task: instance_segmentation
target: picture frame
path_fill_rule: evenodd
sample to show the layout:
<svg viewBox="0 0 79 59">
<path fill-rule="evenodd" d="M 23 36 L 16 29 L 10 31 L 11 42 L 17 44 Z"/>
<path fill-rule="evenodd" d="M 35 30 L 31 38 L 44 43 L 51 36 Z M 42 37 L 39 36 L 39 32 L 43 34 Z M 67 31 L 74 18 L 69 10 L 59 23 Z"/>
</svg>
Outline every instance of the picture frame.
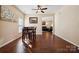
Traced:
<svg viewBox="0 0 79 59">
<path fill-rule="evenodd" d="M 17 22 L 15 13 L 9 8 L 6 7 L 8 6 L 0 6 L 0 20 L 2 21 L 13 22 Z"/>
<path fill-rule="evenodd" d="M 29 23 L 38 23 L 38 17 L 29 17 Z"/>
</svg>

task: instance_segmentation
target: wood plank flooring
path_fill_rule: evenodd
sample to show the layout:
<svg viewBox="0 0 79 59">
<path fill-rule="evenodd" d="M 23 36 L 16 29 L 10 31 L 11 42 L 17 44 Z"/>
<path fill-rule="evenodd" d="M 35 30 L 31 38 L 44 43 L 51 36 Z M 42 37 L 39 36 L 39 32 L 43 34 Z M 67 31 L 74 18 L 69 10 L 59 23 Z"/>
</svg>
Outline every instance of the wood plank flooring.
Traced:
<svg viewBox="0 0 79 59">
<path fill-rule="evenodd" d="M 16 40 L 1 48 L 0 49 L 0 53 L 30 53 L 28 52 L 35 53 L 74 53 L 72 52 L 76 53 L 79 52 L 79 51 L 76 46 L 75 46 L 68 42 L 54 35 L 52 34 L 54 33 L 48 32 L 43 32 L 43 34 L 42 35 L 38 35 L 36 36 L 36 40 L 34 44 L 32 50 L 31 48 L 31 52 L 29 48 L 24 45 L 21 38 Z"/>
</svg>

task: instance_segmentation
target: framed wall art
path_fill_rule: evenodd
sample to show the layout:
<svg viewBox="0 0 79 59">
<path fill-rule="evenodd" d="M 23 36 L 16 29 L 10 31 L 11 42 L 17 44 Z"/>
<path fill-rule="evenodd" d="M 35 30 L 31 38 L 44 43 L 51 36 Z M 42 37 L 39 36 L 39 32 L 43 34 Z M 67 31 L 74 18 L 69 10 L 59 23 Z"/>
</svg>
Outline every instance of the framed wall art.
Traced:
<svg viewBox="0 0 79 59">
<path fill-rule="evenodd" d="M 16 16 L 14 12 L 9 8 L 6 7 L 8 6 L 0 6 L 0 11 L 1 15 L 0 16 L 0 20 L 4 21 L 13 22 L 17 22 L 16 19 L 16 17 L 14 16 Z"/>
<path fill-rule="evenodd" d="M 38 17 L 29 17 L 29 23 L 38 23 Z"/>
</svg>

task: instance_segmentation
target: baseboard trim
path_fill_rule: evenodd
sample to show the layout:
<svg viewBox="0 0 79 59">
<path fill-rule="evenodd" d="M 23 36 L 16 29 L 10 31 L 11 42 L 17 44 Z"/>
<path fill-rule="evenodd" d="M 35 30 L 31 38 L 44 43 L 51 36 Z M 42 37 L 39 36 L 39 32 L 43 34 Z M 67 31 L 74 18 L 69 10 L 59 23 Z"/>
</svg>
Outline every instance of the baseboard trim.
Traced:
<svg viewBox="0 0 79 59">
<path fill-rule="evenodd" d="M 74 42 L 70 41 L 63 37 L 59 35 L 55 34 L 55 35 L 64 40 L 78 47 L 79 47 L 79 45 L 75 44 Z"/>
<path fill-rule="evenodd" d="M 6 45 L 12 42 L 13 41 L 18 39 L 22 37 L 18 37 L 17 39 L 14 39 L 7 42 L 1 45 L 0 44 L 0 48 L 1 48 Z"/>
</svg>

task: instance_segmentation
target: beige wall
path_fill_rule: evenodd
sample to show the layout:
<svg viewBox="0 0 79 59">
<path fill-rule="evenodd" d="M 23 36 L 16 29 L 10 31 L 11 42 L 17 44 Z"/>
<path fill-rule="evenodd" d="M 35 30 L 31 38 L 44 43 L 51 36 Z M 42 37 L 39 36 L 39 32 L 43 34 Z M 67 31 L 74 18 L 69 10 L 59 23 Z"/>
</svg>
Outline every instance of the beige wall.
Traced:
<svg viewBox="0 0 79 59">
<path fill-rule="evenodd" d="M 56 12 L 55 17 L 55 34 L 60 37 L 76 45 L 77 46 L 79 46 L 79 6 L 73 6 L 75 5 L 71 6 L 64 6 L 60 11 Z"/>
<path fill-rule="evenodd" d="M 0 20 L 0 47 L 1 47 L 10 42 L 16 39 L 21 36 L 21 33 L 18 33 L 18 23 L 10 22 Z M 16 19 L 18 22 L 18 18 L 21 16 L 23 16 L 24 18 L 24 16 L 19 10 L 18 12 L 18 8 L 17 10 L 14 6 L 7 6 L 3 5 L 8 8 L 13 12 L 16 14 Z"/>
<path fill-rule="evenodd" d="M 26 15 L 25 18 L 25 27 L 28 27 L 33 26 L 37 27 L 36 30 L 36 34 L 41 35 L 42 33 L 42 17 L 41 16 L 36 14 L 37 15 L 33 14 L 34 15 L 30 14 L 32 15 Z M 29 17 L 38 17 L 38 23 L 34 24 L 29 23 Z"/>
</svg>

